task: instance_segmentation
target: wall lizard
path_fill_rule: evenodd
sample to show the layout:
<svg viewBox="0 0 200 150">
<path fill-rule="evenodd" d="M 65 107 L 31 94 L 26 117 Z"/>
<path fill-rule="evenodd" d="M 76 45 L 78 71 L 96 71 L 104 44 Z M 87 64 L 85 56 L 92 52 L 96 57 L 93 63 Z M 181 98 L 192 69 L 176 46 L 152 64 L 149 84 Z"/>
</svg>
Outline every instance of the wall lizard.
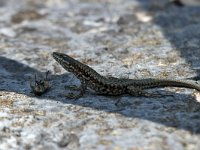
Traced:
<svg viewBox="0 0 200 150">
<path fill-rule="evenodd" d="M 195 89 L 200 92 L 200 84 L 196 83 L 195 81 L 187 80 L 165 79 L 156 78 L 138 79 L 123 79 L 111 77 L 105 77 L 101 75 L 94 70 L 90 67 L 80 62 L 65 54 L 56 52 L 53 52 L 53 58 L 66 70 L 73 73 L 76 77 L 80 80 L 81 84 L 79 88 L 80 89 L 80 93 L 76 95 L 68 95 L 68 97 L 76 99 L 82 97 L 88 87 L 96 92 L 100 94 L 107 95 L 113 95 L 113 96 L 117 95 L 128 94 L 134 96 L 151 96 L 151 94 L 145 92 L 145 89 L 155 88 L 162 87 L 182 87 L 186 88 Z"/>
</svg>

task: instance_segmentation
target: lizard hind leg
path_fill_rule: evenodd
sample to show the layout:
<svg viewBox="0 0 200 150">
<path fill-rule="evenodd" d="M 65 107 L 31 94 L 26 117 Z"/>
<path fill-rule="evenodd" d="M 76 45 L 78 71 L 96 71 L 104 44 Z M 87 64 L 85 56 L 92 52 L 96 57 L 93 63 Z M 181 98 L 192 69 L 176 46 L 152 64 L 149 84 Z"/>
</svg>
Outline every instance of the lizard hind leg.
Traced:
<svg viewBox="0 0 200 150">
<path fill-rule="evenodd" d="M 159 93 L 150 93 L 143 89 L 139 87 L 132 86 L 128 86 L 127 89 L 128 90 L 127 93 L 132 96 L 137 96 L 138 97 L 139 96 L 153 98 L 160 98 L 165 96 Z"/>
<path fill-rule="evenodd" d="M 142 88 L 133 86 L 128 86 L 127 89 L 127 93 L 132 96 L 142 96 L 144 94 L 144 90 Z"/>
<path fill-rule="evenodd" d="M 127 93 L 125 94 L 130 94 L 128 95 L 139 97 L 140 96 L 144 96 L 144 90 L 141 88 L 133 86 L 128 86 L 127 89 Z M 118 106 L 120 104 L 121 100 L 119 99 L 115 104 L 115 106 Z"/>
</svg>

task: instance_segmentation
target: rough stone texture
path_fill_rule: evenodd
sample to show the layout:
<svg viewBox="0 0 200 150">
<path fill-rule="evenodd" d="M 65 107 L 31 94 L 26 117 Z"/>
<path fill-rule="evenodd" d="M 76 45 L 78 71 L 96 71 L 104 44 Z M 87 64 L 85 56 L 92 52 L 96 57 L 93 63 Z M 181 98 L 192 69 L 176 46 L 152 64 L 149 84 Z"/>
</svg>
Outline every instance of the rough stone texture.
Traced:
<svg viewBox="0 0 200 150">
<path fill-rule="evenodd" d="M 70 73 L 61 68 L 53 59 L 51 55 L 53 51 L 63 52 L 90 66 L 103 75 L 127 78 L 157 77 L 170 78 L 200 78 L 200 7 L 190 6 L 177 6 L 164 0 L 138 1 L 132 0 L 7 0 L 0 0 L 0 7 L 0 134 L 0 150 L 29 149 L 33 150 L 80 149 L 109 149 L 118 150 L 122 149 L 135 150 L 164 150 L 200 150 L 200 95 L 192 90 L 176 88 L 157 89 L 152 91 L 158 91 L 164 95 L 171 94 L 162 98 L 148 98 L 127 96 L 111 97 L 96 95 L 90 90 L 84 96 L 76 101 L 68 100 L 64 96 L 70 89 L 64 89 L 66 85 L 78 85 L 79 81 Z M 50 81 L 51 90 L 38 98 L 31 91 L 29 83 L 34 80 L 35 73 L 41 79 L 47 69 L 51 71 Z M 116 100 L 121 100 L 119 105 L 115 106 Z"/>
</svg>

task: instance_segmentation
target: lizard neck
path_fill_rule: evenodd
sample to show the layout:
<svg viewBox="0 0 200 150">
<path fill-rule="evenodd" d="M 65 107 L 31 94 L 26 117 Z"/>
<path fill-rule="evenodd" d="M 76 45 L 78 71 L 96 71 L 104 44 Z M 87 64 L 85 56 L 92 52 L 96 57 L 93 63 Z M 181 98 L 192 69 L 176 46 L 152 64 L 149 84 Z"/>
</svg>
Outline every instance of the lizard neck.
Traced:
<svg viewBox="0 0 200 150">
<path fill-rule="evenodd" d="M 106 78 L 101 75 L 94 70 L 88 66 L 83 64 L 79 65 L 74 66 L 72 70 L 69 71 L 71 72 L 80 80 L 87 83 L 88 82 L 98 84 L 102 84 Z"/>
</svg>

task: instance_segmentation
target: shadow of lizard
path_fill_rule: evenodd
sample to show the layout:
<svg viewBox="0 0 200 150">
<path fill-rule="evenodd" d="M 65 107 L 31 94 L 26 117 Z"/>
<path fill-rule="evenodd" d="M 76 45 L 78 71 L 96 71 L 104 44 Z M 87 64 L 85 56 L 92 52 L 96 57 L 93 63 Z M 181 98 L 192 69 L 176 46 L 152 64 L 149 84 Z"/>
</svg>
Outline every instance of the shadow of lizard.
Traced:
<svg viewBox="0 0 200 150">
<path fill-rule="evenodd" d="M 187 131 L 191 132 L 195 134 L 200 134 L 200 125 L 199 127 L 200 119 L 200 103 L 196 102 L 194 97 L 190 95 L 184 94 L 176 93 L 174 97 L 168 97 L 155 99 L 126 96 L 108 97 L 88 93 L 84 97 L 79 99 L 76 101 L 65 99 L 67 100 L 63 100 L 63 97 L 59 96 L 60 89 L 64 89 L 64 85 L 71 77 L 67 74 L 63 74 L 61 75 L 51 75 L 52 85 L 51 92 L 48 92 L 41 96 L 36 98 L 42 99 L 50 99 L 56 101 L 60 101 L 64 104 L 71 104 L 86 107 L 92 108 L 98 110 L 102 110 L 106 112 L 113 113 L 118 113 L 126 117 L 136 118 L 148 120 L 157 123 L 165 125 L 165 126 L 174 127 L 178 129 L 183 129 Z M 29 85 L 30 81 L 26 76 L 28 74 L 44 74 L 36 69 L 35 69 L 11 59 L 0 56 L 0 70 L 1 68 L 0 77 L 0 91 L 13 92 L 23 94 L 31 97 L 35 97 L 35 95 L 30 93 L 31 90 Z M 128 104 L 123 107 L 115 106 L 116 100 L 120 100 L 119 99 Z M 176 116 L 171 119 L 171 115 Z M 54 91 L 57 89 L 57 92 Z"/>
</svg>

